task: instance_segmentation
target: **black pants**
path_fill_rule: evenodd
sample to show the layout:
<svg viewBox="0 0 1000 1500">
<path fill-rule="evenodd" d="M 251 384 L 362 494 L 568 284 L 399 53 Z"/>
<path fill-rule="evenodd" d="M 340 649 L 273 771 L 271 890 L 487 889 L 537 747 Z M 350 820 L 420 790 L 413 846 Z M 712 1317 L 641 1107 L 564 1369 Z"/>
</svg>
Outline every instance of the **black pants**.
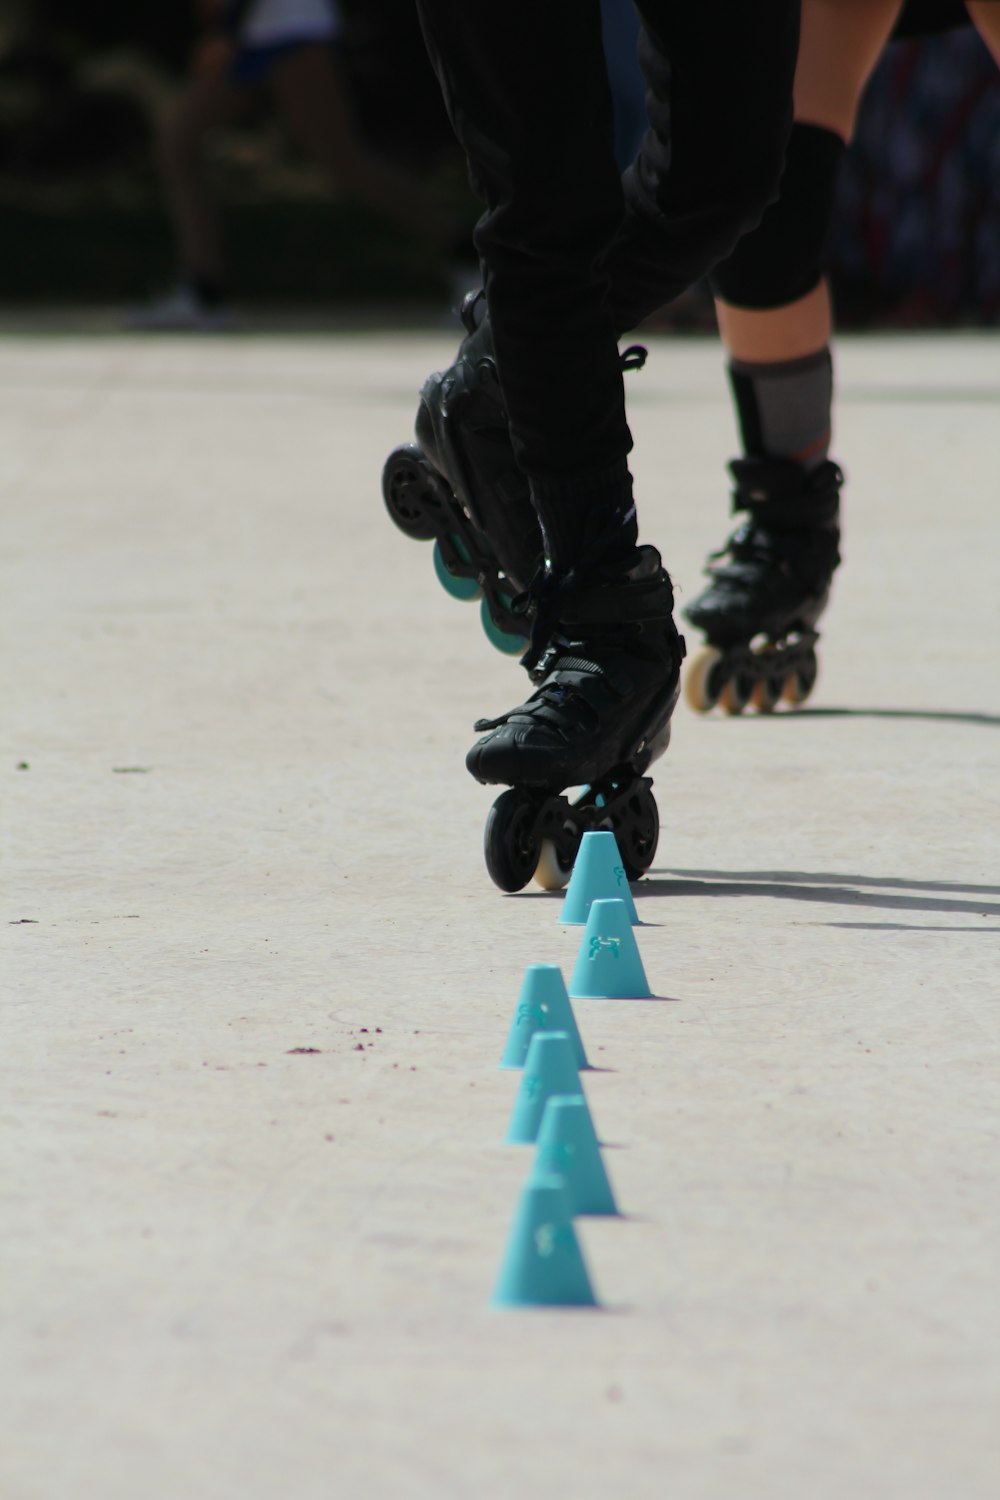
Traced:
<svg viewBox="0 0 1000 1500">
<path fill-rule="evenodd" d="M 621 179 L 614 161 L 611 101 L 603 57 L 599 0 L 417 0 L 425 38 L 456 134 L 467 152 L 472 180 L 487 207 L 476 229 L 500 377 L 519 463 L 529 477 L 582 498 L 597 476 L 620 470 L 631 446 L 617 346 L 620 335 L 697 280 L 725 255 L 776 195 L 792 116 L 792 85 L 798 38 L 799 0 L 635 0 L 643 25 L 639 56 L 647 82 L 650 125 L 637 161 Z"/>
</svg>

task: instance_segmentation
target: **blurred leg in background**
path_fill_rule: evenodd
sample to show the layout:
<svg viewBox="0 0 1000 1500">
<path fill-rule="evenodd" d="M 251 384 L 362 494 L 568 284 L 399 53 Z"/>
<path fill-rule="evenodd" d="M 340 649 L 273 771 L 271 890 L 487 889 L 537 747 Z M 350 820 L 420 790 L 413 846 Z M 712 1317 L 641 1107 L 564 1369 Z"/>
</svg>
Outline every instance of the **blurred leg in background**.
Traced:
<svg viewBox="0 0 1000 1500">
<path fill-rule="evenodd" d="M 339 21 L 328 0 L 258 0 L 214 13 L 207 35 L 199 48 L 189 82 L 161 119 L 158 135 L 158 161 L 176 243 L 179 281 L 169 295 L 130 315 L 130 326 L 150 330 L 219 330 L 231 324 L 228 281 L 218 207 L 205 175 L 205 157 L 217 132 L 252 121 L 261 106 L 271 100 L 299 145 L 322 171 L 333 194 L 359 203 L 450 266 L 471 243 L 467 225 L 440 201 L 427 183 L 369 146 L 358 127 L 335 47 Z"/>
<path fill-rule="evenodd" d="M 151 329 L 198 328 L 205 330 L 228 328 L 230 322 L 220 220 L 217 205 L 204 176 L 204 160 L 207 143 L 217 130 L 239 124 L 252 106 L 258 89 L 230 78 L 227 59 L 221 64 L 196 74 L 180 96 L 167 108 L 158 128 L 157 157 L 168 210 L 176 241 L 179 279 L 174 291 L 131 316 L 132 326 Z"/>
<path fill-rule="evenodd" d="M 971 19 L 983 41 L 1000 67 L 1000 9 L 995 0 L 968 0 L 967 9 Z"/>
<path fill-rule="evenodd" d="M 289 52 L 277 61 L 268 83 L 282 115 L 304 149 L 328 177 L 332 186 L 439 253 L 448 253 L 463 232 L 455 217 L 437 202 L 425 183 L 370 148 L 356 129 L 347 92 L 332 50 L 310 45 Z"/>
</svg>

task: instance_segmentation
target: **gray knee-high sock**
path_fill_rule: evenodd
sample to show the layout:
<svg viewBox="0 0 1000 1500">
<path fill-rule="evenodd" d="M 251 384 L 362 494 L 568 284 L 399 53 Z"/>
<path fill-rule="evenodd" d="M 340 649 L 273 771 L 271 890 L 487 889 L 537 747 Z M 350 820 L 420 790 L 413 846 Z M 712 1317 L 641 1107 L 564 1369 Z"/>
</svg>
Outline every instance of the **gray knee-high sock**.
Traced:
<svg viewBox="0 0 1000 1500">
<path fill-rule="evenodd" d="M 828 346 L 813 354 L 800 359 L 774 363 L 758 363 L 731 359 L 728 369 L 746 456 L 788 459 L 799 463 L 808 472 L 827 460 L 830 442 L 833 389 L 832 359 Z"/>
</svg>

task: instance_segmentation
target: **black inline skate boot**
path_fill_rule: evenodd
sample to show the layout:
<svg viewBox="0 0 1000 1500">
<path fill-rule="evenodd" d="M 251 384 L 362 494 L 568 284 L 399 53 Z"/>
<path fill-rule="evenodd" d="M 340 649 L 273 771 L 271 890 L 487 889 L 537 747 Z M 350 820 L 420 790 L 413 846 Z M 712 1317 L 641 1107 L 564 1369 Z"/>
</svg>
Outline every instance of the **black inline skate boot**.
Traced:
<svg viewBox="0 0 1000 1500">
<path fill-rule="evenodd" d="M 467 768 L 480 783 L 509 785 L 492 807 L 485 830 L 485 860 L 492 879 L 503 891 L 518 891 L 534 876 L 545 888 L 558 889 L 568 881 L 583 832 L 600 828 L 614 831 L 628 880 L 639 879 L 651 865 L 658 843 L 659 817 L 646 768 L 668 748 L 672 714 L 678 697 L 684 644 L 674 624 L 672 584 L 654 547 L 638 547 L 616 567 L 560 576 L 547 572 L 534 583 L 535 609 L 532 646 L 522 661 L 538 686 L 525 703 L 495 719 L 478 721 L 475 728 L 486 733 L 468 753 Z M 562 792 L 583 786 L 580 798 L 572 803 Z"/>
<path fill-rule="evenodd" d="M 684 611 L 686 618 L 705 633 L 708 644 L 694 656 L 686 674 L 685 696 L 693 709 L 706 713 L 718 703 L 730 714 L 738 714 L 750 703 L 763 712 L 770 712 L 783 700 L 792 705 L 802 704 L 812 691 L 817 677 L 816 624 L 828 601 L 832 576 L 839 563 L 839 492 L 844 477 L 836 464 L 826 461 L 810 472 L 789 460 L 741 459 L 729 465 L 736 482 L 732 509 L 748 517 L 705 568 L 711 583 Z"/>
<path fill-rule="evenodd" d="M 542 565 L 542 536 L 526 479 L 515 463 L 482 291 L 467 296 L 461 312 L 466 334 L 450 369 L 430 376 L 422 388 L 415 426 L 416 443 L 398 447 L 387 457 L 382 476 L 383 495 L 390 517 L 408 537 L 434 541 L 434 566 L 441 584 L 456 598 L 481 601 L 481 619 L 489 639 L 503 651 L 522 653 L 530 630 L 530 618 L 516 602 Z"/>
</svg>

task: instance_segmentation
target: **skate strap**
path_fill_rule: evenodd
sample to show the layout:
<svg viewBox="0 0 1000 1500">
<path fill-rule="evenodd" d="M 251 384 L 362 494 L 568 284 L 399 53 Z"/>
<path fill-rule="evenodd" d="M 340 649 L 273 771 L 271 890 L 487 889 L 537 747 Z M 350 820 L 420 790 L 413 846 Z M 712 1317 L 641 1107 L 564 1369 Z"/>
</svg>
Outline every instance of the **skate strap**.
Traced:
<svg viewBox="0 0 1000 1500">
<path fill-rule="evenodd" d="M 732 495 L 732 511 L 746 513 L 764 526 L 775 531 L 797 531 L 832 525 L 836 522 L 839 510 L 839 494 L 844 476 L 839 467 L 829 459 L 807 474 L 796 462 L 783 460 L 755 459 L 732 461 L 730 468 L 736 482 Z"/>
<path fill-rule="evenodd" d="M 626 700 L 634 689 L 635 683 L 631 675 L 613 663 L 598 663 L 589 659 L 568 657 L 562 660 L 531 697 L 522 704 L 493 719 L 479 719 L 473 726 L 476 732 L 482 733 L 525 719 L 544 722 L 560 733 L 565 734 L 567 711 L 571 709 L 581 722 L 595 720 L 597 710 L 602 701 L 606 705 L 608 693 L 621 702 Z"/>
<path fill-rule="evenodd" d="M 660 620 L 672 618 L 673 594 L 669 579 L 654 548 L 643 548 L 646 577 L 626 579 L 620 564 L 583 574 L 573 570 L 560 576 L 541 570 L 515 606 L 524 601 L 534 607 L 530 646 L 520 662 L 536 681 L 548 670 L 542 665 L 575 641 L 596 636 L 611 645 L 632 638 Z M 650 609 L 650 598 L 656 607 Z"/>
<path fill-rule="evenodd" d="M 705 570 L 711 577 L 734 582 L 752 581 L 758 577 L 761 569 L 785 569 L 795 556 L 794 533 L 769 531 L 750 521 L 734 531 L 722 548 L 710 554 L 709 567 Z"/>
<path fill-rule="evenodd" d="M 632 344 L 619 355 L 619 363 L 622 371 L 637 370 L 643 368 L 648 357 L 648 348 L 639 344 Z"/>
</svg>

